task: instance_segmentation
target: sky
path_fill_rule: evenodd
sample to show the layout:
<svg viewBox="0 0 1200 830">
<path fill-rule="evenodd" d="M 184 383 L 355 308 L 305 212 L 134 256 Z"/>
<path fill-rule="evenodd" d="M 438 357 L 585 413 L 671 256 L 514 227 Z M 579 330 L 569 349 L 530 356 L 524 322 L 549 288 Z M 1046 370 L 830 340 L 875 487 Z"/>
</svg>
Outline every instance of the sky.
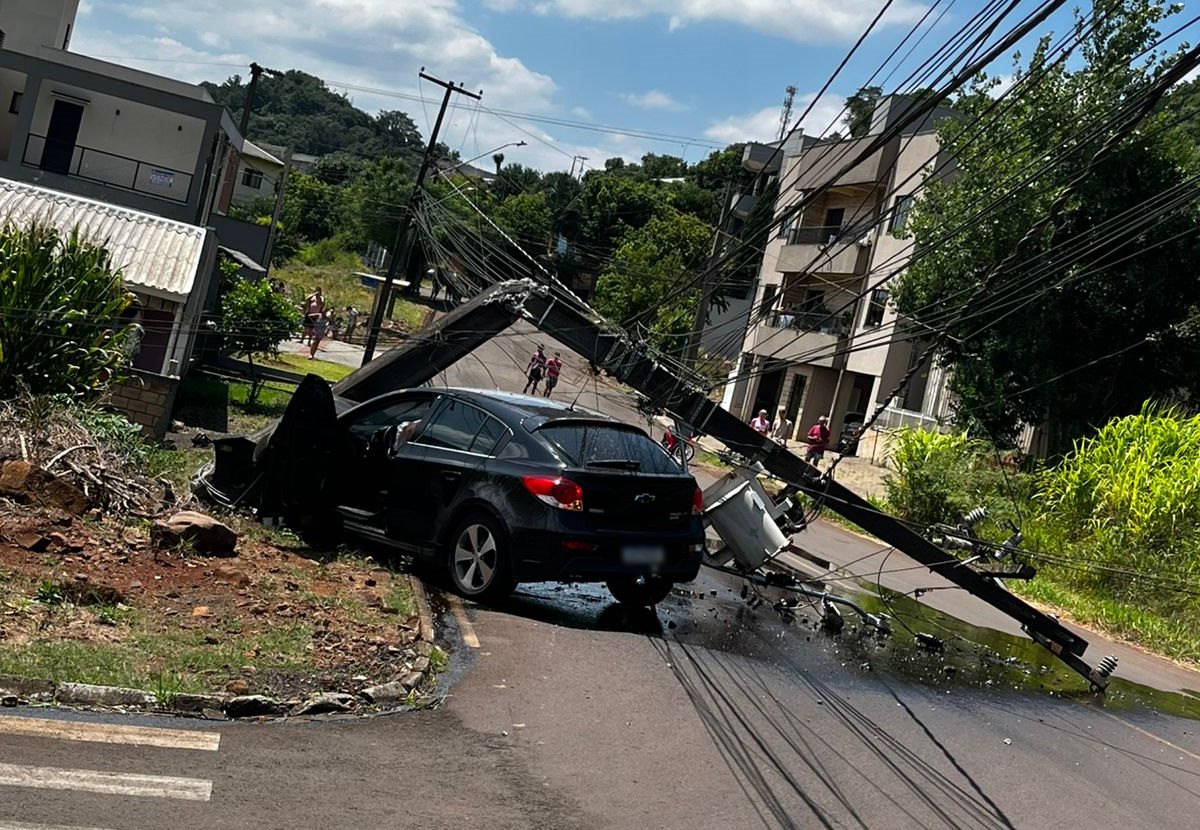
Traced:
<svg viewBox="0 0 1200 830">
<path fill-rule="evenodd" d="M 913 67 L 972 15 L 980 0 L 893 0 L 861 47 L 821 99 L 814 96 L 881 9 L 879 0 L 252 0 L 195 2 L 191 0 L 82 0 L 70 49 L 191 82 L 247 75 L 250 61 L 275 69 L 299 69 L 318 76 L 366 110 L 402 109 L 427 137 L 443 90 L 418 78 L 419 70 L 484 93 L 480 104 L 459 95 L 441 137 L 464 158 L 488 158 L 499 146 L 525 140 L 527 146 L 502 148 L 507 161 L 550 171 L 603 166 L 604 159 L 619 156 L 634 162 L 647 152 L 680 156 L 693 163 L 728 143 L 777 138 L 786 86 L 796 86 L 794 113 L 808 135 L 837 129 L 845 97 L 867 82 L 924 15 L 925 24 L 873 80 L 887 91 L 899 89 Z"/>
</svg>

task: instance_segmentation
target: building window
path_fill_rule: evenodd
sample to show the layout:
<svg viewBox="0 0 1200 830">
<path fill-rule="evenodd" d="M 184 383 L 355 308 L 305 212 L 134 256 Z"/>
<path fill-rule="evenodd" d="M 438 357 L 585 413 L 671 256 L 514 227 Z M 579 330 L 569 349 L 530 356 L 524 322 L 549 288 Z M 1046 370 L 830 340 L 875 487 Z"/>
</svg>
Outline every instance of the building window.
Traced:
<svg viewBox="0 0 1200 830">
<path fill-rule="evenodd" d="M 13 91 L 8 112 L 14 114 L 19 114 L 21 103 L 23 97 L 23 93 L 18 91 Z"/>
<path fill-rule="evenodd" d="M 864 326 L 871 328 L 879 327 L 882 323 L 888 299 L 888 290 L 881 288 L 875 288 L 872 293 L 867 308 L 864 321 Z"/>
<path fill-rule="evenodd" d="M 789 238 L 791 232 L 796 220 L 796 216 L 795 213 L 791 213 L 781 222 L 778 233 L 778 238 Z"/>
<path fill-rule="evenodd" d="M 913 199 L 913 195 L 904 195 L 896 198 L 892 214 L 889 225 L 889 233 L 896 236 L 904 230 Z"/>
<path fill-rule="evenodd" d="M 242 174 L 242 185 L 255 189 L 260 189 L 263 182 L 263 172 L 251 168 L 246 168 Z"/>
</svg>

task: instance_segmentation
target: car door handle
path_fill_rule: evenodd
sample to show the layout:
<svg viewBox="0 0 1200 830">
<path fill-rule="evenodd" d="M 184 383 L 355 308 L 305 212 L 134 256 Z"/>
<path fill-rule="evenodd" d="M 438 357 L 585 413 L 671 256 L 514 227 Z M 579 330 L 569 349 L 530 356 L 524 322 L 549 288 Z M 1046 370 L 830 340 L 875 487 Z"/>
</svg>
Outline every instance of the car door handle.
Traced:
<svg viewBox="0 0 1200 830">
<path fill-rule="evenodd" d="M 451 484 L 455 483 L 460 479 L 462 475 L 460 471 L 453 471 L 447 470 L 442 472 L 442 477 L 444 481 Z"/>
</svg>

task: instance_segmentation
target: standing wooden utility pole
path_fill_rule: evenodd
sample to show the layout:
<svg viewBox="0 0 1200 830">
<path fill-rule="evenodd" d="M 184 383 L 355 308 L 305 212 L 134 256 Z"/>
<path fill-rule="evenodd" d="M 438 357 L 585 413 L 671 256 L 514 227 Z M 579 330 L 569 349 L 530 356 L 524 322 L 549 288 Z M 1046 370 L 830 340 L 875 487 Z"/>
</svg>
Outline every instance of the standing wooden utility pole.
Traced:
<svg viewBox="0 0 1200 830">
<path fill-rule="evenodd" d="M 293 149 L 288 148 L 285 155 L 283 171 L 278 182 L 272 221 L 269 231 L 265 252 L 263 264 L 266 270 L 266 274 L 269 275 L 274 246 L 276 241 L 287 181 L 293 162 Z"/>
<path fill-rule="evenodd" d="M 464 89 L 461 83 L 456 87 L 453 82 L 446 82 L 426 74 L 422 68 L 419 77 L 445 88 L 445 93 L 422 160 L 409 200 L 400 219 L 393 247 L 393 254 L 385 279 L 378 287 L 362 362 L 364 366 L 373 359 L 394 280 L 402 260 L 406 263 L 412 258 L 415 238 L 408 237 L 412 219 L 422 200 L 422 187 L 429 170 L 441 126 L 452 95 L 458 93 L 477 100 L 481 99 L 482 92 L 477 94 Z M 403 257 L 400 249 L 404 244 Z"/>
<path fill-rule="evenodd" d="M 251 75 L 246 91 L 246 94 L 239 124 L 239 132 L 244 140 L 248 127 L 249 121 L 253 108 L 254 98 L 258 81 L 260 76 L 264 71 L 262 67 L 253 61 L 250 65 Z"/>
</svg>

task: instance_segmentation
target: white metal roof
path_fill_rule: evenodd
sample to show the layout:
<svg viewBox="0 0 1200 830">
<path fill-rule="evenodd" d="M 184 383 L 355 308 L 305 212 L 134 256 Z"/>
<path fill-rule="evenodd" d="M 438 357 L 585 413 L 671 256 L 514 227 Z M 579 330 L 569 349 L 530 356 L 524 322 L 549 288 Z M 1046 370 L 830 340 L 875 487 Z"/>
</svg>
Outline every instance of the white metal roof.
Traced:
<svg viewBox="0 0 1200 830">
<path fill-rule="evenodd" d="M 284 162 L 263 148 L 247 140 L 243 143 L 242 154 L 268 162 L 270 164 L 280 167 L 284 167 Z"/>
<path fill-rule="evenodd" d="M 126 284 L 178 299 L 186 297 L 192 289 L 204 247 L 207 229 L 123 207 L 0 177 L 0 224 L 13 223 L 21 227 L 37 222 L 50 225 L 65 233 L 78 227 L 82 236 L 92 242 L 104 244 L 110 252 L 114 266 L 120 269 Z"/>
</svg>

